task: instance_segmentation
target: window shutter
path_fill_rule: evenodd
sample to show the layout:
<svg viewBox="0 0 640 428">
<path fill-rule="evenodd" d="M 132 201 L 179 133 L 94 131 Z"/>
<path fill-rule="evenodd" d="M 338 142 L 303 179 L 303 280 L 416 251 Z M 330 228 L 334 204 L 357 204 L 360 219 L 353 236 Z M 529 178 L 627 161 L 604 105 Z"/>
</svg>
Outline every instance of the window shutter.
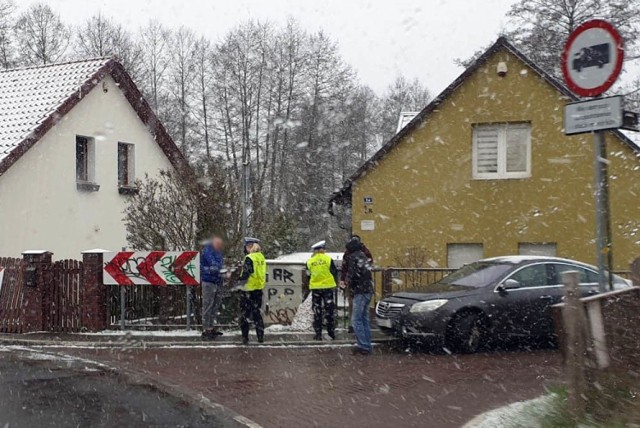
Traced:
<svg viewBox="0 0 640 428">
<path fill-rule="evenodd" d="M 489 173 L 498 173 L 498 148 L 499 128 L 492 126 L 480 126 L 475 129 L 476 141 L 476 170 L 478 174 Z"/>
</svg>

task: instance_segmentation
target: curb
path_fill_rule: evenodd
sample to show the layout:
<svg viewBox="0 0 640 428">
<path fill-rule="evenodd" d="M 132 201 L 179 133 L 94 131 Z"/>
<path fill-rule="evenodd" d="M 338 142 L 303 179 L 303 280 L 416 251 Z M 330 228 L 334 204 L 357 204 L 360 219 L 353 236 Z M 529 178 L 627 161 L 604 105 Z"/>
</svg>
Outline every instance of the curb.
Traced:
<svg viewBox="0 0 640 428">
<path fill-rule="evenodd" d="M 255 343 L 244 345 L 239 341 L 218 342 L 208 341 L 106 341 L 61 341 L 30 339 L 8 338 L 0 338 L 0 345 L 11 346 L 31 346 L 57 348 L 125 348 L 129 349 L 170 348 L 227 348 L 231 347 L 248 348 L 298 347 L 342 347 L 353 346 L 353 341 L 342 340 L 326 341 L 321 342 L 315 341 L 290 341 L 286 342 L 282 341 L 267 341 L 261 344 Z M 388 343 L 385 341 L 373 341 L 374 343 L 381 344 Z"/>
<path fill-rule="evenodd" d="M 46 355 L 50 355 L 67 358 L 74 361 L 93 365 L 98 369 L 126 383 L 150 388 L 160 392 L 174 397 L 191 405 L 199 408 L 206 414 L 217 418 L 222 422 L 224 427 L 253 428 L 262 428 L 261 425 L 223 405 L 215 402 L 206 397 L 202 394 L 193 392 L 184 387 L 154 378 L 147 374 L 138 371 L 116 367 L 97 361 L 60 352 L 45 352 L 24 347 L 16 350 L 19 352 L 29 352 L 35 354 Z M 78 370 L 74 368 L 64 367 L 70 370 Z"/>
</svg>

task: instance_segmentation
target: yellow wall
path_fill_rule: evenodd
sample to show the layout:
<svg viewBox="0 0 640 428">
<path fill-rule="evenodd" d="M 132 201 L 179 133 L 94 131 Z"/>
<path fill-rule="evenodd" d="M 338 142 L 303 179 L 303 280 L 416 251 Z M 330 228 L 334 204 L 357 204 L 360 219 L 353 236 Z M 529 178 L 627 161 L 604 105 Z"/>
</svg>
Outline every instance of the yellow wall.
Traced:
<svg viewBox="0 0 640 428">
<path fill-rule="evenodd" d="M 567 99 L 513 55 L 503 50 L 495 54 L 444 101 L 441 106 L 382 159 L 377 166 L 353 184 L 353 232 L 360 234 L 373 253 L 377 266 L 397 265 L 409 247 L 423 247 L 432 266 L 447 266 L 447 243 L 484 243 L 484 257 L 518 254 L 518 243 L 556 242 L 558 256 L 595 263 L 593 176 L 593 137 L 589 135 L 566 137 L 563 133 L 563 107 Z M 532 131 L 532 177 L 525 179 L 493 180 L 473 180 L 472 175 L 472 124 L 492 122 L 518 122 L 531 122 Z M 640 253 L 640 158 L 612 134 L 606 137 L 610 160 L 611 205 L 615 269 L 627 269 L 629 262 Z M 506 61 L 509 72 L 503 79 L 496 75 L 498 61 Z M 361 231 L 361 220 L 375 220 L 375 231 Z M 373 197 L 372 213 L 365 213 L 363 201 L 364 196 Z"/>
</svg>

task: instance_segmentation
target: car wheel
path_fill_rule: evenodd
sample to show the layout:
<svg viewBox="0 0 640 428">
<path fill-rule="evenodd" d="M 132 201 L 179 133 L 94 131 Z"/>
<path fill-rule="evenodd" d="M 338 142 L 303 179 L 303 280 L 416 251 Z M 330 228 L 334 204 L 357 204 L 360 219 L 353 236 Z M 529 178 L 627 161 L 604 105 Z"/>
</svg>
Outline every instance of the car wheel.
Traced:
<svg viewBox="0 0 640 428">
<path fill-rule="evenodd" d="M 452 323 L 448 336 L 448 341 L 453 350 L 460 353 L 464 353 L 468 354 L 477 352 L 483 344 L 486 329 L 483 320 L 478 313 L 464 313 L 457 317 Z"/>
</svg>

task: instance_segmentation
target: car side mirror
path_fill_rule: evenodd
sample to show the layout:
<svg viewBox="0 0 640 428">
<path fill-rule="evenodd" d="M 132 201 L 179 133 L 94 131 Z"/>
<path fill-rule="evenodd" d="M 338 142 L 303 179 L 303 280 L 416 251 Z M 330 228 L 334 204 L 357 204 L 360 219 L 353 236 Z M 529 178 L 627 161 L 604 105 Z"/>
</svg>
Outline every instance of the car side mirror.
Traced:
<svg viewBox="0 0 640 428">
<path fill-rule="evenodd" d="M 519 288 L 520 287 L 520 283 L 516 280 L 512 279 L 508 279 L 502 283 L 501 286 L 502 286 L 504 290 Z"/>
</svg>

